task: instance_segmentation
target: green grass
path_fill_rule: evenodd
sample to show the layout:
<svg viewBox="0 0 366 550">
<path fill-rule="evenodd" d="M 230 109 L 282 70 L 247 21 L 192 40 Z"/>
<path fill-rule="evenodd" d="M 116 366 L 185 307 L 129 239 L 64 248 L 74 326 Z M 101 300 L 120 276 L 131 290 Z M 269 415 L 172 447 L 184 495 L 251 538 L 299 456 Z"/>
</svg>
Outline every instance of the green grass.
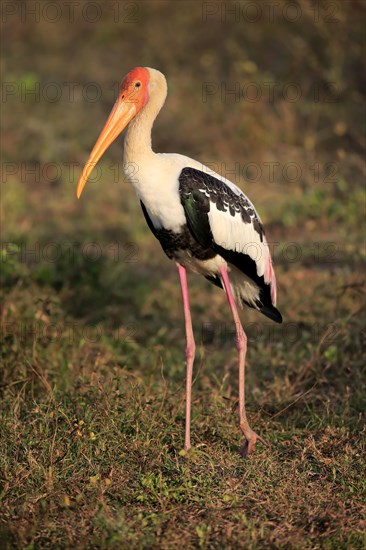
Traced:
<svg viewBox="0 0 366 550">
<path fill-rule="evenodd" d="M 222 293 L 194 276 L 190 277 L 194 326 L 199 347 L 196 362 L 193 407 L 193 451 L 182 454 L 184 422 L 184 333 L 178 281 L 173 264 L 161 258 L 158 244 L 139 227 L 143 224 L 136 201 L 128 201 L 127 210 L 137 227 L 130 227 L 127 241 L 136 243 L 137 261 L 129 264 L 106 254 L 93 263 L 80 245 L 72 255 L 62 254 L 57 261 L 33 260 L 18 241 L 18 252 L 2 259 L 7 273 L 4 278 L 2 370 L 1 525 L 0 537 L 4 548 L 83 547 L 119 548 L 140 547 L 221 547 L 362 548 L 365 542 L 363 532 L 365 484 L 362 458 L 365 450 L 362 414 L 365 402 L 360 303 L 361 280 L 357 272 L 351 276 L 339 250 L 338 261 L 325 268 L 309 254 L 294 264 L 279 253 L 278 272 L 281 306 L 286 324 L 277 327 L 253 312 L 242 313 L 249 337 L 247 395 L 251 422 L 271 446 L 258 445 L 256 452 L 247 462 L 239 455 L 241 438 L 237 425 L 236 356 L 231 318 Z M 51 212 L 58 246 L 68 241 L 67 226 L 79 217 L 79 204 L 71 197 L 52 202 Z M 118 202 L 118 188 L 103 196 L 103 187 L 84 198 L 81 208 L 92 208 L 87 203 L 95 200 L 101 212 L 107 212 L 113 194 Z M 104 220 L 104 235 L 113 233 L 116 221 L 110 216 Z M 13 203 L 14 212 L 31 211 L 28 204 Z M 93 243 L 93 216 L 84 219 Z M 35 241 L 42 242 L 44 235 L 35 228 Z M 25 241 L 30 251 L 34 243 L 29 236 Z M 42 203 L 50 208 L 52 197 Z M 363 265 L 361 255 L 354 264 Z M 24 200 L 33 201 L 32 192 Z"/>
<path fill-rule="evenodd" d="M 19 170 L 2 178 L 1 208 L 6 221 L 2 234 L 1 268 L 0 479 L 0 549 L 89 548 L 216 548 L 365 549 L 365 431 L 364 298 L 365 294 L 364 197 L 362 186 L 364 135 L 362 116 L 364 99 L 359 39 L 363 30 L 360 3 L 339 7 L 337 31 L 323 19 L 315 25 L 308 3 L 300 2 L 304 15 L 300 26 L 279 20 L 251 25 L 233 20 L 202 23 L 202 5 L 195 3 L 184 9 L 176 4 L 139 2 L 138 25 L 115 25 L 110 14 L 95 27 L 80 22 L 72 26 L 63 19 L 53 25 L 15 20 L 4 31 L 4 80 L 25 83 L 56 81 L 99 82 L 105 94 L 100 102 L 84 102 L 78 94 L 74 102 L 23 101 L 11 95 L 4 113 L 3 162 L 15 163 Z M 192 451 L 182 453 L 184 432 L 185 348 L 183 315 L 177 272 L 148 231 L 135 196 L 120 173 L 117 184 L 110 164 L 120 162 L 120 143 L 111 148 L 102 162 L 102 180 L 88 184 L 80 202 L 74 194 L 78 174 L 113 102 L 112 83 L 135 65 L 157 66 L 167 74 L 171 93 L 153 136 L 157 150 L 182 152 L 206 162 L 247 163 L 281 162 L 276 181 L 240 182 L 261 213 L 274 254 L 278 284 L 278 306 L 285 320 L 281 327 L 252 311 L 244 310 L 241 316 L 248 335 L 247 400 L 250 424 L 266 440 L 247 461 L 238 454 L 243 440 L 237 425 L 237 361 L 231 315 L 223 292 L 192 274 L 189 281 L 197 354 L 194 371 Z M 299 82 L 304 93 L 301 102 L 221 103 L 218 97 L 202 103 L 202 83 L 215 81 L 242 82 Z M 31 176 L 21 163 L 35 163 L 41 170 L 57 159 L 58 164 L 78 162 L 73 177 L 64 168 L 59 178 Z M 313 86 L 336 81 L 339 97 L 336 103 L 313 102 Z M 302 179 L 291 183 L 280 175 L 288 161 L 302 166 Z M 162 17 L 171 22 L 160 32 Z M 329 163 L 337 170 L 330 178 Z"/>
</svg>

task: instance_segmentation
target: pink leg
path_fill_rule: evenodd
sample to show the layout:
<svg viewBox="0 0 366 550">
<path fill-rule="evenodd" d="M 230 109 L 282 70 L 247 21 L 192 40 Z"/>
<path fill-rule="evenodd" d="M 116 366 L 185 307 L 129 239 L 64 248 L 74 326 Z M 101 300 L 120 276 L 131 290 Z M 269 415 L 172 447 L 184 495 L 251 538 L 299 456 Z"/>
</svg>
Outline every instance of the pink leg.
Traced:
<svg viewBox="0 0 366 550">
<path fill-rule="evenodd" d="M 186 342 L 186 411 L 185 434 L 184 450 L 188 450 L 191 448 L 190 437 L 191 409 L 191 402 L 192 380 L 193 366 L 195 355 L 195 349 L 196 349 L 193 332 L 190 309 L 186 273 L 186 269 L 182 265 L 177 264 L 180 280 L 183 302 L 185 320 Z"/>
<path fill-rule="evenodd" d="M 241 450 L 241 452 L 246 458 L 254 449 L 257 439 L 263 440 L 250 428 L 246 415 L 245 404 L 245 360 L 247 348 L 247 338 L 243 329 L 241 323 L 233 295 L 232 294 L 229 278 L 226 265 L 220 269 L 222 279 L 232 313 L 236 329 L 237 337 L 237 345 L 239 360 L 239 422 L 240 428 L 245 437 L 245 441 Z"/>
</svg>

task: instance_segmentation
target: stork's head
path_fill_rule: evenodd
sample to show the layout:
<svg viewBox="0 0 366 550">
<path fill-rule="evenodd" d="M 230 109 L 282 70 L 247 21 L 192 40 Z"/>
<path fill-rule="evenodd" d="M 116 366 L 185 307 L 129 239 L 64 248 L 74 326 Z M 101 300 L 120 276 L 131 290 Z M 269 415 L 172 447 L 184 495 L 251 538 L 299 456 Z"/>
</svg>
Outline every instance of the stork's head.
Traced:
<svg viewBox="0 0 366 550">
<path fill-rule="evenodd" d="M 93 169 L 106 150 L 124 129 L 128 124 L 146 105 L 153 94 L 155 89 L 165 85 L 164 101 L 166 93 L 166 84 L 165 77 L 157 70 L 148 68 L 138 67 L 128 73 L 124 78 L 120 86 L 119 95 L 103 129 L 102 130 L 85 166 L 79 179 L 76 193 L 79 198 L 88 179 Z"/>
</svg>

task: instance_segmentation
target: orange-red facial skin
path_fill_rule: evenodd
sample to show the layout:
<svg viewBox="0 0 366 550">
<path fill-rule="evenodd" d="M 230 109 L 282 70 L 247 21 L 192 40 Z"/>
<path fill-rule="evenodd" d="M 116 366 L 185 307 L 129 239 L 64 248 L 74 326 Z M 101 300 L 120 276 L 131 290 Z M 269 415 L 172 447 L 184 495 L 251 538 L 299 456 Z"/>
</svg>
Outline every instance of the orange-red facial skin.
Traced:
<svg viewBox="0 0 366 550">
<path fill-rule="evenodd" d="M 137 67 L 128 73 L 123 80 L 120 86 L 120 98 L 127 102 L 132 102 L 136 103 L 137 112 L 148 102 L 148 86 L 149 74 L 146 68 L 142 67 Z M 142 86 L 136 87 L 136 83 L 140 82 Z"/>
<path fill-rule="evenodd" d="M 149 73 L 146 68 L 138 67 L 126 75 L 121 84 L 120 88 L 120 92 L 106 123 L 99 136 L 89 157 L 88 161 L 84 167 L 78 182 L 76 194 L 79 199 L 88 178 L 94 167 L 110 144 L 114 141 L 127 125 L 146 104 L 148 100 L 148 89 Z"/>
</svg>

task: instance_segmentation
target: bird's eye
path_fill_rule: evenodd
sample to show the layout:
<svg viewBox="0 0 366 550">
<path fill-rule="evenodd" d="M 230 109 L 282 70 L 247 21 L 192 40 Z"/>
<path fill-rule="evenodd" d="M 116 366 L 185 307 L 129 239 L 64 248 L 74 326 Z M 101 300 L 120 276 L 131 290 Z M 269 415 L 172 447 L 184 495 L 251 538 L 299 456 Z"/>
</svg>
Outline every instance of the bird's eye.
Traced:
<svg viewBox="0 0 366 550">
<path fill-rule="evenodd" d="M 140 87 L 141 86 L 141 82 L 136 82 L 135 85 L 135 87 Z"/>
</svg>

